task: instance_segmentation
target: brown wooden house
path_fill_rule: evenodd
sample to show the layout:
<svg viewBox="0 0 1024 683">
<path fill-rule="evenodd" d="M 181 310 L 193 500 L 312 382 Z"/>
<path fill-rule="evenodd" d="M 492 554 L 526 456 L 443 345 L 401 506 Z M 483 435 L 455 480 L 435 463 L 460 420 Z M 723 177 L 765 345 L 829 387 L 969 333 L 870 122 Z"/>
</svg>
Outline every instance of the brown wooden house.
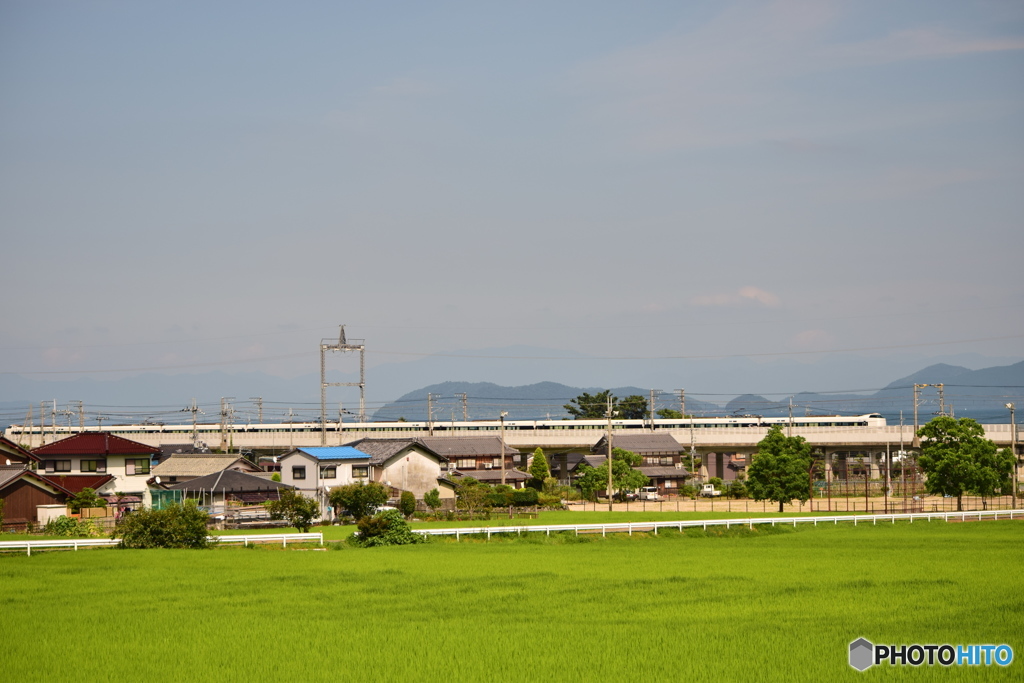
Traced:
<svg viewBox="0 0 1024 683">
<path fill-rule="evenodd" d="M 1 465 L 0 470 L 0 500 L 4 501 L 3 518 L 3 530 L 22 530 L 30 523 L 35 524 L 39 522 L 37 505 L 64 505 L 73 495 L 70 491 L 24 467 Z"/>
</svg>

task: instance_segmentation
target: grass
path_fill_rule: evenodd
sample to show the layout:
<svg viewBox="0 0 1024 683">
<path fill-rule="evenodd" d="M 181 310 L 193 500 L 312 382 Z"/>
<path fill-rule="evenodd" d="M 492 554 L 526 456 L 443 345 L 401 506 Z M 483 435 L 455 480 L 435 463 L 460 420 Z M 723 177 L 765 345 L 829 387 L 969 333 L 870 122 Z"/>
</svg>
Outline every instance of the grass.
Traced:
<svg viewBox="0 0 1024 683">
<path fill-rule="evenodd" d="M 1019 680 L 1024 654 L 1024 580 L 1020 572 L 1024 524 L 1009 521 L 960 524 L 926 523 L 867 526 L 778 527 L 588 537 L 527 535 L 522 538 L 437 542 L 418 546 L 357 550 L 334 544 L 338 551 L 281 550 L 279 546 L 191 551 L 96 550 L 0 556 L 0 637 L 5 681 L 132 680 L 395 680 L 590 681 L 594 680 L 807 681 L 898 677 L 919 680 Z M 846 665 L 847 644 L 859 636 L 881 643 L 1009 643 L 1019 659 L 1007 670 L 993 667 L 874 669 L 860 675 Z"/>
</svg>

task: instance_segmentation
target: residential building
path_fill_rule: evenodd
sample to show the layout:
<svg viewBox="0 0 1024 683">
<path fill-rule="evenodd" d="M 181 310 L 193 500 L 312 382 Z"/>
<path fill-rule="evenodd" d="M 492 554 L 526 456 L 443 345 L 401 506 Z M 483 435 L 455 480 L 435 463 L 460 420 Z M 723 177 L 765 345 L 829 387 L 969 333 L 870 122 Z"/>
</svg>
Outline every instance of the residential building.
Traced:
<svg viewBox="0 0 1024 683">
<path fill-rule="evenodd" d="M 106 432 L 85 432 L 33 449 L 32 454 L 39 459 L 38 470 L 41 475 L 63 487 L 77 492 L 87 485 L 102 493 L 140 494 L 147 488 L 146 481 L 150 475 L 154 458 L 160 453 L 159 449 Z"/>
</svg>

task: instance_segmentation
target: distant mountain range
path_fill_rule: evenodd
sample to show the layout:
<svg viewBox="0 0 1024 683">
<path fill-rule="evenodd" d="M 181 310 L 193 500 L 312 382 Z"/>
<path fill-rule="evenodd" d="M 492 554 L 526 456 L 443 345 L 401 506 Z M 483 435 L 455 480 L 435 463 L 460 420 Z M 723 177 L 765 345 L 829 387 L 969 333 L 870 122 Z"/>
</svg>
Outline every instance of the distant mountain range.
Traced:
<svg viewBox="0 0 1024 683">
<path fill-rule="evenodd" d="M 936 364 L 897 380 L 873 393 L 826 394 L 809 392 L 796 393 L 792 397 L 793 415 L 851 414 L 880 413 L 893 423 L 898 423 L 901 410 L 907 423 L 912 423 L 914 406 L 914 384 L 929 384 L 919 394 L 919 420 L 924 423 L 941 409 L 960 417 L 971 417 L 987 423 L 1008 421 L 1007 402 L 1018 402 L 1024 395 L 1024 361 L 1013 365 L 976 370 L 945 364 Z M 461 395 L 466 395 L 465 412 L 472 419 L 495 419 L 501 410 L 509 412 L 508 419 L 560 419 L 567 416 L 563 405 L 584 392 L 595 394 L 605 389 L 600 387 L 574 387 L 551 382 L 509 387 L 488 383 L 446 382 L 425 387 L 406 394 L 376 411 L 373 420 L 388 421 L 404 418 L 411 421 L 427 420 L 427 396 L 432 393 L 433 420 L 461 420 L 464 413 Z M 686 402 L 686 413 L 697 415 L 760 415 L 768 417 L 787 416 L 790 409 L 790 400 L 771 400 L 758 395 L 746 394 L 732 399 L 724 405 L 688 398 Z M 635 386 L 611 387 L 612 394 L 620 398 L 631 395 L 649 396 L 649 391 Z M 677 395 L 660 394 L 656 400 L 656 408 L 680 408 Z M 939 384 L 943 384 L 940 402 Z"/>
<path fill-rule="evenodd" d="M 920 422 L 927 421 L 941 409 L 958 417 L 970 417 L 985 423 L 1006 422 L 1009 416 L 1005 403 L 1019 403 L 1024 395 L 1024 361 L 1011 365 L 976 370 L 945 364 L 935 364 L 893 382 L 877 392 L 867 393 L 828 394 L 809 392 L 796 393 L 792 398 L 795 414 L 857 414 L 868 412 L 879 412 L 893 423 L 899 422 L 901 410 L 908 425 L 913 420 L 915 383 L 931 385 L 920 389 L 918 410 Z M 788 414 L 789 402 L 768 399 L 760 396 L 744 395 L 731 400 L 725 407 L 726 413 L 783 416 Z"/>
<path fill-rule="evenodd" d="M 891 420 L 898 420 L 901 409 L 909 421 L 913 413 L 912 384 L 945 384 L 945 399 L 957 415 L 968 415 L 989 422 L 1006 422 L 1007 412 L 1003 405 L 1024 398 L 1024 361 L 965 354 L 946 356 L 928 363 L 920 356 L 873 358 L 833 355 L 811 363 L 787 358 L 758 362 L 745 358 L 697 360 L 607 360 L 559 350 L 520 346 L 436 354 L 412 361 L 378 364 L 367 369 L 367 414 L 377 419 L 404 417 L 411 420 L 426 418 L 426 394 L 436 394 L 435 419 L 461 419 L 464 407 L 455 394 L 466 394 L 471 419 L 495 417 L 502 409 L 521 419 L 561 418 L 564 404 L 584 391 L 595 393 L 608 386 L 620 397 L 636 393 L 647 398 L 651 387 L 663 389 L 656 406 L 678 408 L 678 388 L 685 387 L 687 413 L 787 415 L 792 392 L 794 414 L 880 412 Z M 280 419 L 292 409 L 296 419 L 314 419 L 319 413 L 319 376 L 316 372 L 286 379 L 259 372 L 235 373 L 215 372 L 169 375 L 153 373 L 116 379 L 39 380 L 10 374 L 0 380 L 0 425 L 24 421 L 28 406 L 56 400 L 60 411 L 72 401 L 83 400 L 88 415 L 103 414 L 108 421 L 139 421 L 148 416 L 163 422 L 187 418 L 181 411 L 195 396 L 206 412 L 206 420 L 215 421 L 221 397 L 233 397 L 237 422 L 257 418 L 254 397 L 262 397 L 267 420 Z M 336 417 L 340 401 L 347 412 L 357 412 L 358 390 L 332 387 L 328 391 L 329 413 Z M 923 394 L 922 416 L 938 410 L 936 390 L 929 387 Z M 327 375 L 330 382 L 357 382 L 355 374 L 332 371 Z M 838 387 L 852 387 L 849 391 L 824 393 Z M 775 391 L 766 397 L 755 389 Z"/>
</svg>

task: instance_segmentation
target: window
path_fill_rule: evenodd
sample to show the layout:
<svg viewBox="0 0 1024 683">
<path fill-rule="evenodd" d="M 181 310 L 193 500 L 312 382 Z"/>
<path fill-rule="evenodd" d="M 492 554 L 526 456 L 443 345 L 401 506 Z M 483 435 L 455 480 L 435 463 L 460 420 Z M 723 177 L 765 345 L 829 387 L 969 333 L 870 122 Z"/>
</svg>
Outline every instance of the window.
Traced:
<svg viewBox="0 0 1024 683">
<path fill-rule="evenodd" d="M 106 473 L 106 463 L 105 459 L 100 459 L 98 460 L 82 460 L 81 463 L 80 470 L 83 472 Z"/>
<path fill-rule="evenodd" d="M 321 467 L 320 473 L 321 479 L 335 479 L 337 475 L 336 474 L 336 466 L 327 466 Z"/>
<path fill-rule="evenodd" d="M 293 480 L 304 480 L 306 477 L 306 470 L 305 466 L 292 466 L 292 476 Z"/>
<path fill-rule="evenodd" d="M 147 458 L 142 458 L 138 459 L 126 459 L 125 461 L 126 475 L 144 475 L 150 473 L 150 460 Z"/>
<path fill-rule="evenodd" d="M 45 460 L 44 464 L 46 472 L 71 472 L 71 460 Z"/>
<path fill-rule="evenodd" d="M 666 479 L 668 480 L 665 480 L 664 484 L 666 488 L 675 488 L 676 486 L 676 480 L 670 479 Z"/>
<path fill-rule="evenodd" d="M 459 469 L 476 469 L 476 460 L 473 458 L 459 458 L 457 460 L 456 467 Z"/>
<path fill-rule="evenodd" d="M 352 465 L 352 478 L 368 478 L 368 466 L 358 466 Z"/>
</svg>

